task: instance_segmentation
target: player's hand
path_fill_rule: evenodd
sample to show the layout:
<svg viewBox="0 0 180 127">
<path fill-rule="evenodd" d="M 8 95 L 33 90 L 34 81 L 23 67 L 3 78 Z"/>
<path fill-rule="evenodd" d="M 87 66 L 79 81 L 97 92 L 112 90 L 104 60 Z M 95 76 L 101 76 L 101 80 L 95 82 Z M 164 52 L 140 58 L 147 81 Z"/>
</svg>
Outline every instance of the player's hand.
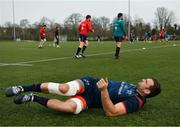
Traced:
<svg viewBox="0 0 180 127">
<path fill-rule="evenodd" d="M 109 79 L 105 78 L 106 79 L 102 78 L 96 83 L 98 84 L 96 84 L 99 90 L 102 91 L 106 89 L 107 89 L 108 85 L 108 80 Z"/>
<path fill-rule="evenodd" d="M 124 42 L 125 41 L 126 41 L 128 37 L 125 35 L 123 37 Z"/>
<path fill-rule="evenodd" d="M 94 29 L 92 29 L 93 34 L 94 33 Z"/>
</svg>

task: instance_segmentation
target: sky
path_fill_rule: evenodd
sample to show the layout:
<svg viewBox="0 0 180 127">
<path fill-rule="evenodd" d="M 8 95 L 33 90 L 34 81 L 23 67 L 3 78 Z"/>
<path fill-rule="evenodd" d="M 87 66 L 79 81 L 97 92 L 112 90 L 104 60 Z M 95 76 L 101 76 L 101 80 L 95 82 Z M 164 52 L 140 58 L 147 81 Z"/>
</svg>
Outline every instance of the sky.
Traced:
<svg viewBox="0 0 180 127">
<path fill-rule="evenodd" d="M 121 12 L 127 14 L 128 14 L 128 0 L 14 0 L 15 6 L 15 24 L 19 24 L 20 20 L 24 19 L 28 19 L 28 20 L 31 24 L 35 22 L 40 20 L 42 17 L 46 17 L 54 21 L 59 23 L 63 23 L 65 19 L 73 13 L 79 13 L 83 15 L 84 17 L 88 14 L 89 14 L 94 17 L 98 17 L 103 16 L 108 17 L 112 21 L 114 17 L 116 17 L 117 13 Z M 147 22 L 151 23 L 153 22 L 155 18 L 155 14 L 154 14 L 158 6 L 159 7 L 165 7 L 169 10 L 174 12 L 175 13 L 176 21 L 177 24 L 180 24 L 180 0 L 130 0 L 131 2 L 130 7 L 131 5 L 131 10 L 130 12 L 132 19 L 143 18 L 143 19 L 147 24 Z M 13 22 L 12 3 L 13 0 L 0 0 L 0 25 L 2 25 L 6 22 L 9 21 Z"/>
</svg>

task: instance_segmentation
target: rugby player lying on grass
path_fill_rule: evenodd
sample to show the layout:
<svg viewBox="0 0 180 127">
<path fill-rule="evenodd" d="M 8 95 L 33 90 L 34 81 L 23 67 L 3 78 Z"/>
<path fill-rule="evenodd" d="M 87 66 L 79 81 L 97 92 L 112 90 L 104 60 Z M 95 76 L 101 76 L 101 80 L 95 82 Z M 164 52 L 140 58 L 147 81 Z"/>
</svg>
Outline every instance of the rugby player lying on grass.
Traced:
<svg viewBox="0 0 180 127">
<path fill-rule="evenodd" d="M 147 98 L 153 97 L 157 95 L 161 92 L 160 85 L 156 78 L 152 78 L 142 79 L 137 86 L 133 84 L 126 82 L 108 80 L 103 78 L 99 79 L 92 77 L 86 76 L 88 77 L 84 77 L 65 83 L 55 83 L 51 82 L 43 83 L 38 83 L 29 85 L 19 86 L 14 86 L 6 88 L 5 93 L 7 97 L 11 97 L 15 95 L 14 102 L 16 104 L 21 104 L 29 102 L 36 102 L 46 107 L 57 111 L 77 114 L 90 108 L 102 108 L 107 116 L 116 116 L 125 114 L 137 111 L 142 108 L 145 103 Z M 50 99 L 43 97 L 41 97 L 33 93 L 23 95 L 21 93 L 30 91 L 48 93 L 56 94 L 64 96 L 70 96 L 70 98 L 65 101 L 63 101 L 56 99 Z"/>
</svg>

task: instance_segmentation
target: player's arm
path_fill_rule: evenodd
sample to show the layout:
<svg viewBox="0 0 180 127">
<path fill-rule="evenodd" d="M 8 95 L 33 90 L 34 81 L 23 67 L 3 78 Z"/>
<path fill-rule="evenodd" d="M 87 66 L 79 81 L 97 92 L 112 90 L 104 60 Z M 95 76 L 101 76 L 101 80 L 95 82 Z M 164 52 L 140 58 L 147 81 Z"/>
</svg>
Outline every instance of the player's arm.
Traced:
<svg viewBox="0 0 180 127">
<path fill-rule="evenodd" d="M 88 30 L 92 32 L 94 32 L 94 29 L 92 27 L 91 22 L 88 22 L 87 27 L 88 25 Z"/>
<path fill-rule="evenodd" d="M 79 24 L 78 27 L 79 33 L 81 30 L 81 24 Z"/>
<path fill-rule="evenodd" d="M 116 104 L 113 104 L 109 96 L 109 94 L 107 88 L 108 84 L 108 80 L 106 78 L 106 80 L 102 78 L 102 79 L 98 81 L 97 86 L 101 93 L 101 99 L 103 107 L 104 110 L 106 115 L 109 116 L 117 116 L 121 115 L 126 114 L 126 109 L 123 103 L 124 102 L 120 102 Z"/>
<path fill-rule="evenodd" d="M 124 20 L 121 25 L 122 25 L 122 30 L 124 34 L 125 37 L 126 35 L 126 28 Z"/>
</svg>

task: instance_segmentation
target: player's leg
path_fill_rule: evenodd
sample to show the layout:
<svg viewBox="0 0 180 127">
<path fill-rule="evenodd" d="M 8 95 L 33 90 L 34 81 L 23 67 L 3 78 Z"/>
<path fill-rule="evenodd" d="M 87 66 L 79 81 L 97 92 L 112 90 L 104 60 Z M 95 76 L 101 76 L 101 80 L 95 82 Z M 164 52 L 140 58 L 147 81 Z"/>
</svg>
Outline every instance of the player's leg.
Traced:
<svg viewBox="0 0 180 127">
<path fill-rule="evenodd" d="M 42 48 L 45 42 L 46 42 L 46 38 L 44 38 L 42 42 Z"/>
<path fill-rule="evenodd" d="M 83 93 L 85 89 L 82 81 L 80 80 L 73 80 L 75 81 L 71 81 L 63 84 L 57 83 L 51 83 L 53 82 L 48 83 L 44 83 L 41 85 L 41 89 L 43 92 L 56 94 L 66 96 L 74 96 L 74 95 Z"/>
<path fill-rule="evenodd" d="M 84 92 L 84 86 L 82 81 L 80 80 L 73 80 L 75 81 L 71 81 L 63 84 L 50 82 L 48 83 L 38 83 L 27 85 L 20 86 L 16 86 L 8 87 L 5 91 L 5 95 L 8 97 L 10 97 L 18 94 L 22 92 L 26 92 L 31 91 L 47 93 L 51 93 L 67 96 L 73 96 L 77 94 L 79 94 L 83 92 Z"/>
<path fill-rule="evenodd" d="M 22 85 L 17 86 L 13 86 L 6 88 L 5 93 L 6 96 L 9 97 L 20 94 L 20 93 L 29 91 L 42 92 L 41 87 L 41 83 L 33 83 L 35 84 L 26 85 L 20 86 Z"/>
<path fill-rule="evenodd" d="M 81 52 L 83 54 L 87 47 L 88 47 L 88 43 L 87 36 L 84 36 L 84 43 L 83 48 Z"/>
<path fill-rule="evenodd" d="M 82 111 L 86 109 L 87 105 L 87 104 L 84 98 L 80 96 L 76 96 L 72 98 L 67 100 L 64 102 L 59 100 L 53 99 L 49 100 L 47 103 L 47 107 L 54 110 L 62 112 L 67 112 L 71 113 L 78 114 Z"/>
<path fill-rule="evenodd" d="M 55 99 L 50 99 L 43 97 L 41 97 L 31 93 L 32 94 L 23 95 L 19 95 L 15 97 L 14 102 L 16 104 L 21 104 L 29 102 L 34 102 L 39 103 L 39 104 L 51 109 L 62 112 L 67 112 L 71 113 L 78 114 L 82 111 L 86 109 L 87 105 L 87 104 L 84 98 L 80 96 L 76 96 L 72 98 L 65 101 L 63 101 Z"/>
<path fill-rule="evenodd" d="M 59 46 L 59 36 L 56 36 L 56 44 L 58 48 Z"/>
<path fill-rule="evenodd" d="M 41 36 L 40 39 L 39 46 L 37 47 L 42 48 L 42 42 L 43 40 Z"/>
<path fill-rule="evenodd" d="M 115 55 L 115 59 L 119 59 L 120 50 L 121 44 L 121 38 L 119 37 L 115 37 L 116 43 L 116 48 Z"/>
<path fill-rule="evenodd" d="M 81 54 L 81 56 L 85 58 L 84 51 L 87 49 L 88 45 L 88 41 L 86 36 L 85 35 L 84 41 L 84 45 L 80 54 Z"/>
<path fill-rule="evenodd" d="M 83 35 L 80 35 L 79 42 L 79 47 L 77 49 L 75 56 L 75 58 L 80 58 L 80 55 L 79 55 L 82 48 L 83 48 L 84 44 L 84 39 Z"/>
<path fill-rule="evenodd" d="M 119 57 L 120 52 L 121 42 L 116 42 L 116 47 L 115 58 L 118 59 Z"/>
</svg>

